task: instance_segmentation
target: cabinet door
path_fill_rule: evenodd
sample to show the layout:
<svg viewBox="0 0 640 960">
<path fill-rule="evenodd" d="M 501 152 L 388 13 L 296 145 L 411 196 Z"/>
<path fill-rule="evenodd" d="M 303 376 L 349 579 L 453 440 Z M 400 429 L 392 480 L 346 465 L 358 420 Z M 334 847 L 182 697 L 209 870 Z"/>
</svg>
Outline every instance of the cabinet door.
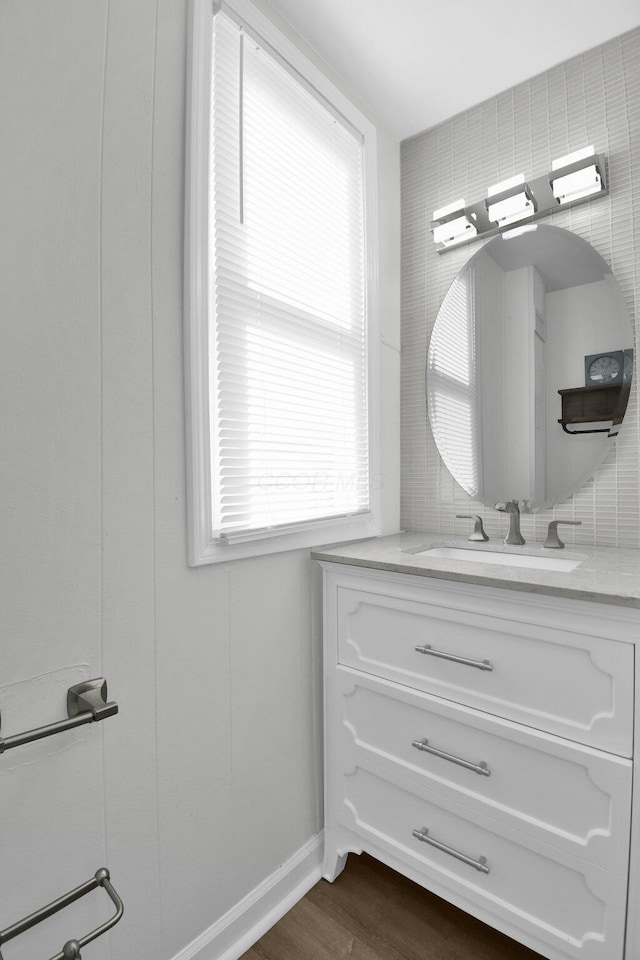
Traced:
<svg viewBox="0 0 640 960">
<path fill-rule="evenodd" d="M 513 929 L 514 921 L 524 943 L 549 945 L 546 957 L 576 960 L 622 960 L 625 922 L 626 876 L 609 872 L 548 846 L 533 841 L 489 819 L 472 821 L 464 807 L 451 803 L 442 805 L 425 791 L 418 791 L 402 780 L 391 784 L 378 769 L 346 753 L 336 758 L 343 773 L 330 812 L 337 822 L 362 838 L 362 849 L 381 850 L 418 872 L 424 886 L 455 902 L 463 901 L 467 910 L 494 927 Z"/>
<path fill-rule="evenodd" d="M 328 743 L 385 768 L 389 779 L 403 778 L 438 794 L 445 803 L 453 801 L 571 854 L 621 874 L 627 867 L 630 823 L 632 766 L 631 761 L 468 708 L 339 666 L 330 680 L 335 706 L 328 719 Z"/>
<path fill-rule="evenodd" d="M 415 601 L 386 593 L 386 584 L 375 584 L 380 592 L 337 586 L 337 634 L 339 663 L 588 745 L 631 757 L 632 740 L 634 646 L 582 632 L 579 625 L 569 623 L 558 630 L 539 624 L 501 617 L 499 603 L 494 616 L 453 608 L 454 597 L 450 606 Z"/>
</svg>

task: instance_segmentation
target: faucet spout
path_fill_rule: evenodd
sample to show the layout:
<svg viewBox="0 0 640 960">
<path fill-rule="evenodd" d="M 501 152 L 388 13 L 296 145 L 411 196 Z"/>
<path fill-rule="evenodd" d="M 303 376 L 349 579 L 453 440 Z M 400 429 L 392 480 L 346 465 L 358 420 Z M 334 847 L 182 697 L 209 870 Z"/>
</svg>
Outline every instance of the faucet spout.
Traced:
<svg viewBox="0 0 640 960">
<path fill-rule="evenodd" d="M 515 499 L 507 502 L 499 502 L 494 505 L 494 509 L 503 512 L 509 513 L 509 530 L 507 536 L 504 541 L 505 544 L 516 545 L 522 545 L 526 542 L 520 531 L 520 511 L 518 503 Z"/>
</svg>

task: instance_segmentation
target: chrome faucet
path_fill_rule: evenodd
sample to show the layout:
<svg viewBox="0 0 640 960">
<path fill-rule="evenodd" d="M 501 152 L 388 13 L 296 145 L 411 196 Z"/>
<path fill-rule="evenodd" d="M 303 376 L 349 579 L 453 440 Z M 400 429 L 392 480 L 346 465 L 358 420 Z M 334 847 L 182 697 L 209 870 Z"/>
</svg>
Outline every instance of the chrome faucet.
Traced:
<svg viewBox="0 0 640 960">
<path fill-rule="evenodd" d="M 526 542 L 520 531 L 520 511 L 518 503 L 515 499 L 507 502 L 499 502 L 493 505 L 495 510 L 509 513 L 509 530 L 507 536 L 504 541 L 505 544 L 522 545 Z"/>
</svg>

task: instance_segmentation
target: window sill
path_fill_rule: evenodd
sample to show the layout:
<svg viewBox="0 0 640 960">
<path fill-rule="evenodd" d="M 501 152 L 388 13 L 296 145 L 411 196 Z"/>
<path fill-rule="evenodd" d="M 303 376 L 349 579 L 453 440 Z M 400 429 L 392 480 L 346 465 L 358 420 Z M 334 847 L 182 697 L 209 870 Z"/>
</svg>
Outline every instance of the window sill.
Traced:
<svg viewBox="0 0 640 960">
<path fill-rule="evenodd" d="M 282 552 L 379 536 L 380 530 L 379 520 L 372 514 L 343 521 L 330 522 L 323 526 L 292 533 L 265 535 L 265 537 L 247 542 L 231 543 L 222 543 L 218 540 L 202 537 L 194 537 L 192 553 L 189 558 L 189 565 L 193 567 L 269 555 Z"/>
</svg>

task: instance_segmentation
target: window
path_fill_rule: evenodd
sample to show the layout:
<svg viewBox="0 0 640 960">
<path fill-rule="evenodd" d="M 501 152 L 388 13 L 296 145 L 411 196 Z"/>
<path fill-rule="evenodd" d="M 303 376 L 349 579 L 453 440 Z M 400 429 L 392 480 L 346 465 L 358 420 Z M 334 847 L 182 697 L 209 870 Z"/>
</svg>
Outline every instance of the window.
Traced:
<svg viewBox="0 0 640 960">
<path fill-rule="evenodd" d="M 440 307 L 448 322 L 436 324 L 433 330 L 427 360 L 428 392 L 428 412 L 439 451 L 447 467 L 465 491 L 476 499 L 483 494 L 479 472 L 479 433 L 478 412 L 481 406 L 481 399 L 478 395 L 476 376 L 476 331 L 477 321 L 474 291 L 476 272 L 473 266 L 453 281 Z"/>
<path fill-rule="evenodd" d="M 248 3 L 222 4 L 212 19 L 210 4 L 194 0 L 187 241 L 187 368 L 190 488 L 190 563 L 197 564 L 376 534 L 376 492 L 373 487 L 375 452 L 372 427 L 375 330 L 371 279 L 375 274 L 372 241 L 373 129 Z M 260 24 L 256 33 L 237 14 L 236 7 Z"/>
</svg>

